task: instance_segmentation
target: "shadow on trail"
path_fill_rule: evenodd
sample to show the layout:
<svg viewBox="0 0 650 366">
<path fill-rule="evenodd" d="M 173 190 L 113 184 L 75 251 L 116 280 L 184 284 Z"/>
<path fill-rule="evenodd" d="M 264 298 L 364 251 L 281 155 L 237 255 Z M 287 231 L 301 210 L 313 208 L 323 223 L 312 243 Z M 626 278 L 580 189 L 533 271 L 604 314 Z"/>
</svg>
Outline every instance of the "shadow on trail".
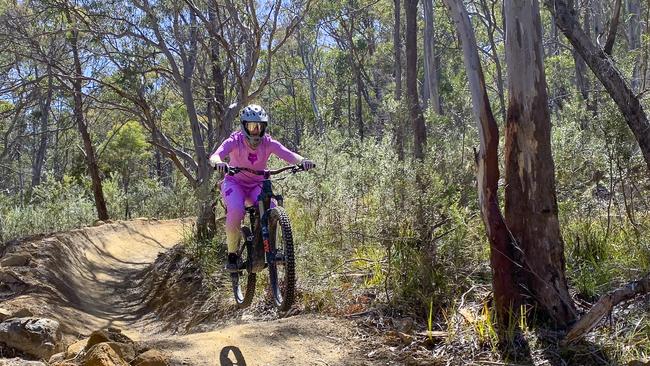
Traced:
<svg viewBox="0 0 650 366">
<path fill-rule="evenodd" d="M 617 360 L 611 358 L 603 346 L 598 344 L 583 340 L 565 347 L 559 346 L 560 337 L 550 337 L 538 334 L 540 337 L 542 353 L 543 357 L 547 363 L 553 366 L 576 365 L 602 366 L 619 364 Z"/>
<path fill-rule="evenodd" d="M 241 351 L 238 347 L 234 346 L 227 346 L 222 348 L 219 359 L 220 361 L 220 366 L 246 366 L 246 362 Z M 231 353 L 234 360 L 230 357 Z"/>
<path fill-rule="evenodd" d="M 507 339 L 504 333 L 501 340 L 500 339 L 499 351 L 503 360 L 505 360 L 507 365 L 535 365 L 529 343 L 525 336 L 519 327 L 517 326 L 511 339 Z"/>
<path fill-rule="evenodd" d="M 532 365 L 541 364 L 555 366 L 577 365 L 584 366 L 601 366 L 618 364 L 607 353 L 603 346 L 584 340 L 566 347 L 561 347 L 559 343 L 565 333 L 541 327 L 535 329 L 533 339 L 528 339 L 521 331 L 517 330 L 513 340 L 500 347 L 500 354 L 506 365 Z M 534 348 L 541 351 L 533 354 L 530 347 L 529 342 L 533 342 L 535 346 Z"/>
</svg>

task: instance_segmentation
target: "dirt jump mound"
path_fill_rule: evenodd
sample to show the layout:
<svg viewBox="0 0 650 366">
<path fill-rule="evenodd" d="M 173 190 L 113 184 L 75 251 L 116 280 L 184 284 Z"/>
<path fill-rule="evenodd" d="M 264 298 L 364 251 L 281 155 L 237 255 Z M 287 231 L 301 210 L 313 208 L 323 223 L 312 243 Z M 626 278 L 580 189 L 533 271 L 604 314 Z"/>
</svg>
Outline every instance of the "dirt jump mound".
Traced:
<svg viewBox="0 0 650 366">
<path fill-rule="evenodd" d="M 310 315 L 264 321 L 258 317 L 237 309 L 228 292 L 228 277 L 224 275 L 206 279 L 198 266 L 180 243 L 183 235 L 191 229 L 191 220 L 153 220 L 139 219 L 126 222 L 118 222 L 61 233 L 12 241 L 0 246 L 0 365 L 21 364 L 23 358 L 44 364 L 76 365 L 98 364 L 245 365 L 343 365 L 356 364 L 357 347 L 351 340 L 351 324 L 345 321 Z M 11 361 L 2 357 L 21 357 Z"/>
</svg>

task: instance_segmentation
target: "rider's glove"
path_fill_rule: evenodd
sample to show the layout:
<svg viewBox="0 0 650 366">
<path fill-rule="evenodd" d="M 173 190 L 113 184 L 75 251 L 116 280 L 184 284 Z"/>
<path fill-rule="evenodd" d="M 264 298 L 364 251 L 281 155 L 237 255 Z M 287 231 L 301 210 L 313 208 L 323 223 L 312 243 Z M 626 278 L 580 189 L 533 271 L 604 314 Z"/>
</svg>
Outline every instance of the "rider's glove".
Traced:
<svg viewBox="0 0 650 366">
<path fill-rule="evenodd" d="M 216 153 L 209 158 L 209 165 L 215 168 L 216 168 L 216 165 L 221 162 L 221 161 L 218 155 Z"/>
<path fill-rule="evenodd" d="M 224 162 L 218 162 L 220 163 L 216 163 L 215 168 L 219 173 L 227 173 L 229 168 L 228 164 Z"/>
<path fill-rule="evenodd" d="M 300 164 L 305 171 L 309 170 L 315 167 L 316 165 L 314 162 L 308 159 L 304 159 Z"/>
<path fill-rule="evenodd" d="M 209 160 L 209 164 L 213 167 L 220 173 L 227 173 L 229 168 L 227 163 L 221 161 L 218 155 L 214 154 L 216 155 L 211 156 Z"/>
</svg>

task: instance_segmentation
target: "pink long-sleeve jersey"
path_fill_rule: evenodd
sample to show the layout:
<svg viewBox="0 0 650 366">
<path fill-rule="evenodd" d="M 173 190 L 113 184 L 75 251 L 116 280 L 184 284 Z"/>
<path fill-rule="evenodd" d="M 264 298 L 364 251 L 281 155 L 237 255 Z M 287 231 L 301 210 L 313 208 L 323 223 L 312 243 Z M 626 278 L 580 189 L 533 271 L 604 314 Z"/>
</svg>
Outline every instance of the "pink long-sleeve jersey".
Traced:
<svg viewBox="0 0 650 366">
<path fill-rule="evenodd" d="M 303 159 L 303 157 L 293 152 L 276 140 L 267 135 L 263 136 L 262 140 L 256 149 L 252 149 L 246 141 L 246 137 L 242 131 L 235 131 L 219 147 L 211 156 L 218 155 L 221 160 L 225 161 L 226 157 L 230 157 L 229 165 L 235 167 L 244 167 L 255 170 L 262 170 L 267 169 L 267 163 L 269 158 L 272 153 L 280 158 L 290 164 L 299 164 Z M 234 176 L 226 175 L 225 181 L 233 181 L 246 186 L 258 185 L 263 179 L 263 177 L 243 172 Z"/>
</svg>

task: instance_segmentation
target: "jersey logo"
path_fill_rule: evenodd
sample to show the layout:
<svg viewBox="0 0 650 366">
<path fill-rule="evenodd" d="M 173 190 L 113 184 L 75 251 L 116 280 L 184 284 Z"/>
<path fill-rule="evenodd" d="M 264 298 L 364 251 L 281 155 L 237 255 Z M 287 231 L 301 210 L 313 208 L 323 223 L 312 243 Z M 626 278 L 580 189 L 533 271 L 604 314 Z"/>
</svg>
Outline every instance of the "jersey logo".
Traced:
<svg viewBox="0 0 650 366">
<path fill-rule="evenodd" d="M 249 153 L 248 156 L 248 160 L 252 163 L 250 164 L 254 164 L 258 159 L 258 158 L 257 154 Z"/>
</svg>

